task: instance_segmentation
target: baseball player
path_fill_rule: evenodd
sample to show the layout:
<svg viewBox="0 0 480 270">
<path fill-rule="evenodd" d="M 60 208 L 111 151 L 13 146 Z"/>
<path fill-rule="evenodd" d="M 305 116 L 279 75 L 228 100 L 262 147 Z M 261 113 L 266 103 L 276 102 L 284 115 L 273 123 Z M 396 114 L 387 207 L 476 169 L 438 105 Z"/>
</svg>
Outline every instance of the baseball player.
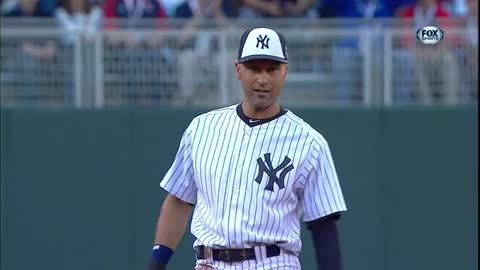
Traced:
<svg viewBox="0 0 480 270">
<path fill-rule="evenodd" d="M 285 39 L 281 33 L 267 28 L 256 28 L 245 31 L 241 38 L 235 70 L 244 92 L 242 103 L 208 112 L 194 118 L 183 134 L 178 151 L 172 165 L 160 184 L 168 193 L 159 216 L 149 270 L 166 269 L 167 264 L 184 233 L 193 210 L 191 233 L 197 238 L 193 245 L 196 252 L 196 269 L 257 269 L 261 270 L 300 269 L 299 255 L 302 245 L 300 235 L 301 221 L 306 222 L 313 238 L 318 268 L 322 270 L 341 270 L 341 257 L 336 222 L 346 207 L 328 144 L 324 137 L 292 112 L 279 105 L 278 99 L 288 74 L 288 60 Z"/>
</svg>

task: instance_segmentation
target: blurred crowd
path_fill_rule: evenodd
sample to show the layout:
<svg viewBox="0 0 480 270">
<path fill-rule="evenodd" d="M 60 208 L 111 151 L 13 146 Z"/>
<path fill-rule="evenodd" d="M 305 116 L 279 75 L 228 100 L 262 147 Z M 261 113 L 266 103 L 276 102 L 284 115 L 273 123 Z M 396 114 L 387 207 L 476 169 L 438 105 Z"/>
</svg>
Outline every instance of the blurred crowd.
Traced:
<svg viewBox="0 0 480 270">
<path fill-rule="evenodd" d="M 117 70 L 118 66 L 112 64 L 112 73 L 119 73 L 119 80 L 125 80 L 126 92 L 136 89 L 135 96 L 142 91 L 138 85 L 131 85 L 137 80 L 138 74 L 164 74 L 164 76 L 152 76 L 144 78 L 145 89 L 180 89 L 179 93 L 185 101 L 192 97 L 194 89 L 208 89 L 214 86 L 202 85 L 205 74 L 214 74 L 211 66 L 195 66 L 191 64 L 205 57 L 220 67 L 220 55 L 209 55 L 208 51 L 216 46 L 208 35 L 195 36 L 194 30 L 201 21 L 229 21 L 227 19 L 280 18 L 308 18 L 314 20 L 318 18 L 407 18 L 408 26 L 417 29 L 426 25 L 439 25 L 438 19 L 454 18 L 457 26 L 467 30 L 468 34 L 458 39 L 457 49 L 447 51 L 442 46 L 424 52 L 414 48 L 415 38 L 411 36 L 400 39 L 393 54 L 393 61 L 398 64 L 393 66 L 396 99 L 408 101 L 415 95 L 429 104 L 438 91 L 441 96 L 455 102 L 458 82 L 464 81 L 467 96 L 477 95 L 477 86 L 478 52 L 478 0 L 1 0 L 1 17 L 42 18 L 53 18 L 64 31 L 60 47 L 72 46 L 79 33 L 88 38 L 101 28 L 136 27 L 144 18 L 157 23 L 160 28 L 169 17 L 185 19 L 184 30 L 173 47 L 155 37 L 143 36 L 140 32 L 133 35 L 110 35 L 108 44 L 113 44 L 104 57 L 110 57 L 112 63 L 122 63 L 131 71 Z M 359 41 L 346 38 L 330 43 L 332 50 L 330 64 L 333 74 L 348 74 L 347 78 L 336 80 L 337 94 L 341 100 L 349 101 L 361 99 L 352 89 L 357 89 L 362 76 L 359 65 L 363 54 Z M 42 42 L 22 42 L 21 48 L 24 65 L 35 75 L 33 64 L 45 68 L 45 63 L 30 60 L 52 58 L 59 45 L 49 39 Z M 171 91 L 164 90 L 159 99 L 171 98 Z M 168 74 L 178 74 L 179 79 L 173 82 L 169 81 L 172 76 Z M 412 88 L 413 82 L 417 83 L 419 91 Z M 443 81 L 440 87 L 436 86 L 436 81 Z M 357 25 L 345 25 L 345 27 L 360 27 Z M 315 63 L 315 51 L 311 58 Z M 14 60 L 22 59 L 15 55 Z"/>
<path fill-rule="evenodd" d="M 1 16 L 16 17 L 55 17 L 61 25 L 67 28 L 83 27 L 87 29 L 98 27 L 102 18 L 156 18 L 160 19 L 169 18 L 271 18 L 297 17 L 320 18 L 342 18 L 413 17 L 418 25 L 431 17 L 460 16 L 467 16 L 478 9 L 478 0 L 1 0 Z"/>
</svg>

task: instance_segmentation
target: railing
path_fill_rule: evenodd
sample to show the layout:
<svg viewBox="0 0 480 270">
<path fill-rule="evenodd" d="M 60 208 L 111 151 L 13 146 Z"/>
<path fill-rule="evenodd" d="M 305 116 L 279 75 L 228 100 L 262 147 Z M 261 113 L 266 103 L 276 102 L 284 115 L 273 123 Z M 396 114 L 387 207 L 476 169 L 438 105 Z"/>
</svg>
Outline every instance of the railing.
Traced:
<svg viewBox="0 0 480 270">
<path fill-rule="evenodd" d="M 52 106 L 85 108 L 92 107 L 139 106 L 215 106 L 231 104 L 240 100 L 242 91 L 234 73 L 234 62 L 237 54 L 239 37 L 247 25 L 260 25 L 253 21 L 201 26 L 191 33 L 182 29 L 183 21 L 175 21 L 153 26 L 147 23 L 137 28 L 107 28 L 97 33 L 67 33 L 45 22 L 38 28 L 26 22 L 2 21 L 1 36 L 1 106 Z M 396 22 L 390 20 L 364 21 L 328 21 L 321 23 L 310 20 L 277 20 L 268 22 L 286 35 L 289 58 L 289 74 L 281 98 L 282 103 L 289 106 L 359 106 L 417 104 L 461 104 L 478 100 L 478 46 L 471 40 L 472 30 L 455 24 L 444 30 L 446 38 L 436 45 L 424 45 L 415 41 L 415 29 L 400 28 Z"/>
</svg>

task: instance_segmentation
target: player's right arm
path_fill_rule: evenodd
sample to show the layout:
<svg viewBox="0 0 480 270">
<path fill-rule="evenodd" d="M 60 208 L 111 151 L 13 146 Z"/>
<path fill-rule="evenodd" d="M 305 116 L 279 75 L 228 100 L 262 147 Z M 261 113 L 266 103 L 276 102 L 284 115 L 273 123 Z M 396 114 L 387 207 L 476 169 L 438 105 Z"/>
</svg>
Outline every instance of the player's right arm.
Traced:
<svg viewBox="0 0 480 270">
<path fill-rule="evenodd" d="M 174 250 L 177 246 L 184 234 L 190 217 L 192 213 L 193 207 L 192 205 L 170 194 L 169 194 L 164 201 L 162 207 L 158 220 L 156 229 L 154 245 L 162 244 Z"/>
<path fill-rule="evenodd" d="M 173 195 L 169 194 L 164 201 L 160 213 L 157 224 L 154 243 L 153 255 L 149 265 L 148 270 L 160 270 L 165 269 L 166 265 L 184 234 L 190 217 L 192 213 L 193 206 L 190 204 L 178 198 Z"/>
<path fill-rule="evenodd" d="M 193 166 L 192 145 L 192 138 L 195 124 L 193 120 L 190 125 L 183 134 L 178 150 L 173 163 L 159 185 L 169 193 L 163 203 L 157 224 L 152 256 L 150 261 L 148 270 L 164 270 L 174 251 L 183 236 L 190 217 L 192 213 L 193 206 L 196 202 L 197 198 L 197 190 Z"/>
</svg>

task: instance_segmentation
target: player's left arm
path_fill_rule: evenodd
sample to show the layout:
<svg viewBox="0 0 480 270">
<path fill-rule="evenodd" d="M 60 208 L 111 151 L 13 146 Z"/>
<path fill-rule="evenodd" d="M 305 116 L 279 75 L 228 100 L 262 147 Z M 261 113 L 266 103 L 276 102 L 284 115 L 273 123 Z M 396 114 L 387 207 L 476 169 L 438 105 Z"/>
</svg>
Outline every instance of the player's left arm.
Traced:
<svg viewBox="0 0 480 270">
<path fill-rule="evenodd" d="M 340 244 L 336 221 L 340 218 L 340 213 L 335 213 L 319 219 L 312 221 L 306 223 L 309 231 L 310 229 L 314 247 L 316 260 L 317 262 L 318 270 L 340 270 L 342 269 Z"/>
<path fill-rule="evenodd" d="M 311 232 L 311 234 L 314 245 L 318 270 L 342 270 L 341 257 L 341 252 L 337 227 L 337 222 L 341 213 L 347 210 L 328 143 L 322 138 L 312 144 L 307 160 L 302 170 L 305 174 L 305 184 L 302 196 L 301 195 L 304 214 L 303 218 Z"/>
</svg>

